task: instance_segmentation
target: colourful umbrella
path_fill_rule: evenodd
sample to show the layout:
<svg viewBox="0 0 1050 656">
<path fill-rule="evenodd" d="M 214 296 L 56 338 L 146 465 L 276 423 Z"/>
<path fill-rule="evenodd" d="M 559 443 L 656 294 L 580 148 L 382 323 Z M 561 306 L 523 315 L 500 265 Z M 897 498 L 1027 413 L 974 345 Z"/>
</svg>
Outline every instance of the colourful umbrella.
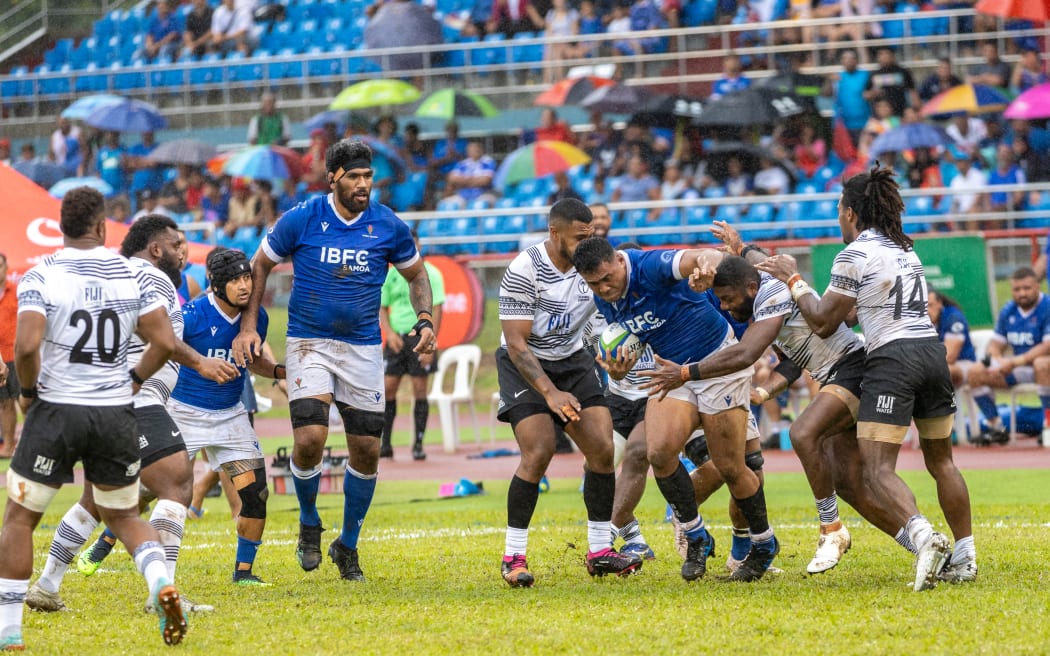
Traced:
<svg viewBox="0 0 1050 656">
<path fill-rule="evenodd" d="M 498 187 L 567 170 L 575 166 L 589 163 L 591 159 L 585 152 L 569 144 L 559 141 L 549 141 L 543 140 L 520 148 L 507 155 L 494 176 L 494 184 Z"/>
<path fill-rule="evenodd" d="M 1050 83 L 1044 83 L 1031 88 L 1022 93 L 1010 103 L 1003 115 L 1005 118 L 1030 120 L 1035 119 L 1050 118 Z"/>
<path fill-rule="evenodd" d="M 921 112 L 925 116 L 941 115 L 965 112 L 971 114 L 981 114 L 1002 111 L 1009 101 L 1007 97 L 993 87 L 971 84 L 963 84 L 950 88 L 934 97 L 923 106 Z"/>
<path fill-rule="evenodd" d="M 1039 22 L 1044 22 L 1050 20 L 1050 4 L 1043 0 L 980 0 L 975 7 L 976 11 L 1008 18 L 1016 18 Z"/>
<path fill-rule="evenodd" d="M 593 76 L 587 76 L 578 78 L 571 78 L 560 81 L 539 95 L 534 101 L 535 106 L 559 106 L 577 104 L 593 91 L 598 88 L 615 84 L 615 80 Z"/>
<path fill-rule="evenodd" d="M 948 144 L 949 139 L 945 133 L 937 127 L 924 123 L 908 123 L 889 130 L 878 136 L 871 144 L 869 148 L 869 154 L 872 158 L 886 152 L 902 152 L 918 148 L 931 148 Z"/>
<path fill-rule="evenodd" d="M 337 95 L 335 99 L 329 104 L 329 109 L 339 109 L 348 110 L 372 107 L 405 104 L 418 100 L 421 94 L 417 88 L 410 84 L 399 80 L 367 80 L 347 87 Z"/>
<path fill-rule="evenodd" d="M 138 133 L 151 132 L 162 129 L 167 127 L 168 123 L 157 107 L 145 101 L 124 99 L 117 103 L 101 105 L 83 120 L 86 124 L 101 130 L 109 131 Z"/>
<path fill-rule="evenodd" d="M 75 120 L 83 120 L 100 107 L 116 104 L 125 101 L 123 97 L 110 94 L 93 94 L 78 99 L 61 112 L 61 116 L 67 118 Z"/>
<path fill-rule="evenodd" d="M 279 146 L 252 146 L 241 150 L 222 153 L 209 160 L 207 164 L 208 171 L 215 176 L 226 175 L 256 179 L 289 179 L 298 179 L 303 175 L 304 169 L 300 155 L 294 150 Z M 285 175 L 274 175 L 273 171 L 283 171 Z M 278 158 L 282 163 L 275 163 Z"/>
<path fill-rule="evenodd" d="M 108 198 L 116 192 L 111 185 L 100 178 L 94 177 L 72 177 L 60 181 L 51 187 L 47 192 L 55 198 L 61 199 L 70 191 L 75 188 L 84 187 L 90 187 L 100 192 L 103 196 Z"/>
<path fill-rule="evenodd" d="M 449 120 L 464 117 L 482 117 L 489 118 L 498 116 L 499 112 L 486 97 L 472 92 L 446 88 L 433 93 L 423 100 L 414 114 L 420 117 L 428 117 Z"/>
</svg>

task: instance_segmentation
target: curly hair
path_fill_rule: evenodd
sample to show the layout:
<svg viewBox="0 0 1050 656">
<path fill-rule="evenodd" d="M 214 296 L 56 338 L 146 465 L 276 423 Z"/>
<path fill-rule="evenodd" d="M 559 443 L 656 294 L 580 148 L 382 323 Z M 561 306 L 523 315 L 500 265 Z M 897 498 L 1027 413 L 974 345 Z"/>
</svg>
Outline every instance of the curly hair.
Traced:
<svg viewBox="0 0 1050 656">
<path fill-rule="evenodd" d="M 67 192 L 63 198 L 61 205 L 60 218 L 60 228 L 63 235 L 74 239 L 84 237 L 99 221 L 104 220 L 104 198 L 100 192 L 90 187 L 85 186 L 75 188 Z"/>
<path fill-rule="evenodd" d="M 359 140 L 344 139 L 329 146 L 325 154 L 325 163 L 327 172 L 333 174 L 341 168 L 346 168 L 351 162 L 358 161 L 371 163 L 373 155 L 371 148 L 365 143 Z"/>
<path fill-rule="evenodd" d="M 869 172 L 855 175 L 844 183 L 842 201 L 845 206 L 853 210 L 857 217 L 857 227 L 862 231 L 869 228 L 880 232 L 904 250 L 909 252 L 913 247 L 913 240 L 904 233 L 901 218 L 905 206 L 899 191 L 899 187 L 892 169 L 880 166 L 878 160 Z"/>
<path fill-rule="evenodd" d="M 159 214 L 149 214 L 142 217 L 131 226 L 120 247 L 120 254 L 125 257 L 129 257 L 147 248 L 150 242 L 168 229 L 178 231 L 178 226 L 174 220 L 167 216 Z"/>
</svg>

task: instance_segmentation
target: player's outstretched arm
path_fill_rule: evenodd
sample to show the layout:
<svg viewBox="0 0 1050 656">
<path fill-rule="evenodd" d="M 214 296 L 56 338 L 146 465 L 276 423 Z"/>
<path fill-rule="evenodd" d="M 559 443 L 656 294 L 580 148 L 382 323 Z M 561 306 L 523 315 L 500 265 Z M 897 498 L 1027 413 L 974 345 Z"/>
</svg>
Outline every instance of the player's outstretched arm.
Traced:
<svg viewBox="0 0 1050 656">
<path fill-rule="evenodd" d="M 20 386 L 22 391 L 19 398 L 19 404 L 24 414 L 35 397 L 35 392 L 41 364 L 40 357 L 40 348 L 46 328 L 46 319 L 45 315 L 35 311 L 23 311 L 17 315 L 16 336 L 14 346 L 14 363 Z"/>
<path fill-rule="evenodd" d="M 856 304 L 856 299 L 833 291 L 827 291 L 822 298 L 813 293 L 811 287 L 803 280 L 798 272 L 796 260 L 788 255 L 775 255 L 754 266 L 760 270 L 770 274 L 787 284 L 793 299 L 810 327 L 818 337 L 825 338 L 833 334 L 848 317 Z"/>
<path fill-rule="evenodd" d="M 202 355 L 180 339 L 176 338 L 175 350 L 171 360 L 183 366 L 189 367 L 205 378 L 221 384 L 231 381 L 240 376 L 237 368 L 231 363 L 223 359 L 206 357 Z"/>
<path fill-rule="evenodd" d="M 260 246 L 251 262 L 253 289 L 247 308 L 241 313 L 241 331 L 234 339 L 231 348 L 234 360 L 239 366 L 247 366 L 261 351 L 262 340 L 257 331 L 257 320 L 269 274 L 278 263 L 269 258 Z"/>
<path fill-rule="evenodd" d="M 565 421 L 578 421 L 582 406 L 573 394 L 558 389 L 544 371 L 538 360 L 528 347 L 527 341 L 532 329 L 532 320 L 501 320 L 501 326 L 506 340 L 509 357 L 524 379 L 544 397 L 549 409 Z"/>
<path fill-rule="evenodd" d="M 140 315 L 136 332 L 147 345 L 138 364 L 133 369 L 133 379 L 137 381 L 147 379 L 157 372 L 174 355 L 176 339 L 167 310 L 163 307 L 158 307 L 148 312 Z"/>
</svg>

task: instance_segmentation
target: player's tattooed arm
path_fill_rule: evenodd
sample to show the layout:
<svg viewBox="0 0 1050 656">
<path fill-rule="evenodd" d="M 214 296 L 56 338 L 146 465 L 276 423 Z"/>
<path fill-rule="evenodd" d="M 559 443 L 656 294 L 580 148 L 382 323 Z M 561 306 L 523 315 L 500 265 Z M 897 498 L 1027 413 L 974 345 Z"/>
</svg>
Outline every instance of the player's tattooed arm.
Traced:
<svg viewBox="0 0 1050 656">
<path fill-rule="evenodd" d="M 532 320 L 501 320 L 501 326 L 506 340 L 509 357 L 523 378 L 538 392 L 543 396 L 550 410 L 567 422 L 577 417 L 582 407 L 574 395 L 558 389 L 544 371 L 538 360 L 528 347 L 527 340 L 532 328 Z"/>
</svg>

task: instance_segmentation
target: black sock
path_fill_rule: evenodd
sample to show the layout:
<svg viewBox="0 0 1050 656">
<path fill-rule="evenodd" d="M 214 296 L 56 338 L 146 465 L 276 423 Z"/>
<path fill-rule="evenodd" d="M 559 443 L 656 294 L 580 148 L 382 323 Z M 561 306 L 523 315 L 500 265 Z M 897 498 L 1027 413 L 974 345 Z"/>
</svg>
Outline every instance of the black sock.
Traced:
<svg viewBox="0 0 1050 656">
<path fill-rule="evenodd" d="M 414 404 L 413 412 L 415 429 L 415 445 L 422 445 L 426 430 L 429 413 L 429 402 L 424 399 L 417 399 Z"/>
<path fill-rule="evenodd" d="M 583 485 L 583 496 L 588 515 L 588 520 L 601 522 L 610 521 L 613 509 L 615 490 L 615 473 L 598 474 L 585 469 Z"/>
<path fill-rule="evenodd" d="M 538 500 L 539 492 L 539 483 L 531 483 L 515 475 L 512 479 L 508 491 L 507 504 L 508 526 L 512 528 L 523 529 L 528 528 Z"/>
<path fill-rule="evenodd" d="M 677 519 L 684 524 L 694 521 L 699 516 L 693 485 L 688 473 L 680 461 L 675 471 L 669 476 L 664 478 L 656 477 L 656 482 L 665 499 L 671 506 Z"/>
<path fill-rule="evenodd" d="M 770 527 L 768 522 L 766 505 L 763 488 L 761 484 L 755 494 L 745 499 L 741 499 L 734 497 L 737 505 L 748 522 L 751 535 L 759 535 L 768 531 Z"/>
<path fill-rule="evenodd" d="M 384 427 L 380 443 L 384 446 L 388 446 L 391 444 L 393 424 L 397 413 L 397 404 L 396 400 L 387 400 L 385 404 L 384 419 Z"/>
</svg>

